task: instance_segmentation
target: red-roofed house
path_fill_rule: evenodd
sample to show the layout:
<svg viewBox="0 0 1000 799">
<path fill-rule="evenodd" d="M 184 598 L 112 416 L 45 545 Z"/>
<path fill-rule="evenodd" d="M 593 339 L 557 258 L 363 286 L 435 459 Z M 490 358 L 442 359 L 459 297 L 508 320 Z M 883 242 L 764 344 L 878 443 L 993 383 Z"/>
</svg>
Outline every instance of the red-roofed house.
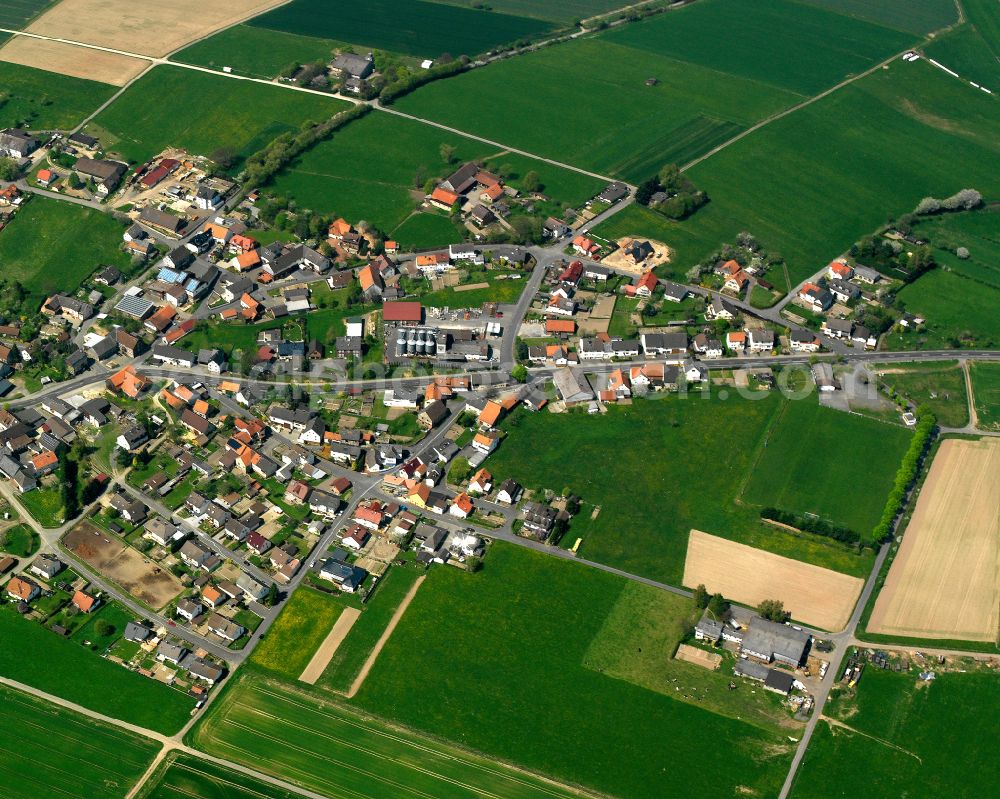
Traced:
<svg viewBox="0 0 1000 799">
<path fill-rule="evenodd" d="M 573 238 L 572 247 L 578 253 L 587 256 L 592 256 L 599 252 L 599 246 L 590 239 L 582 235 Z"/>
</svg>

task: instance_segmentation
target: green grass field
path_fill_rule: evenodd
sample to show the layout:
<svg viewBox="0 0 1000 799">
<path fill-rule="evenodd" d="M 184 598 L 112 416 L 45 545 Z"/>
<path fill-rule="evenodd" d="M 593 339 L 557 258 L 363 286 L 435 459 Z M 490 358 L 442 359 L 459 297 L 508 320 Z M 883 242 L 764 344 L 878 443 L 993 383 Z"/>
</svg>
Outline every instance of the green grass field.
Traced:
<svg viewBox="0 0 1000 799">
<path fill-rule="evenodd" d="M 387 233 L 404 247 L 416 249 L 437 247 L 453 243 L 459 243 L 464 240 L 463 229 L 451 221 L 448 217 L 434 213 L 417 213 L 407 217 L 395 228 Z"/>
<path fill-rule="evenodd" d="M 639 51 L 662 55 L 722 72 L 776 86 L 807 96 L 815 95 L 847 76 L 862 72 L 881 60 L 908 47 L 914 36 L 790 0 L 700 0 L 688 7 L 635 25 L 623 26 L 607 34 L 606 41 L 624 44 Z M 705 44 L 718 39 L 741 42 L 742 46 L 728 50 L 723 54 Z M 755 46 L 766 41 L 767 47 Z"/>
<path fill-rule="evenodd" d="M 491 0 L 487 5 L 494 11 L 537 18 L 567 25 L 572 22 L 622 8 L 621 0 L 545 0 L 544 4 L 536 0 Z M 477 4 L 468 0 L 434 0 L 439 2 L 457 6 L 474 6 Z"/>
<path fill-rule="evenodd" d="M 287 602 L 276 622 L 272 625 L 251 656 L 250 663 L 269 672 L 293 680 L 297 679 L 311 659 L 316 650 L 329 633 L 343 607 L 334 597 L 306 588 L 295 592 Z"/>
<path fill-rule="evenodd" d="M 60 489 L 56 487 L 40 488 L 19 496 L 19 500 L 35 521 L 45 528 L 59 528 L 65 520 L 65 512 Z"/>
<path fill-rule="evenodd" d="M 157 743 L 97 721 L 4 686 L 0 686 L 0 722 L 9 732 L 0 744 L 0 782 L 11 795 L 46 797 L 87 797 L 91 799 L 121 799 L 144 772 L 161 746 Z"/>
<path fill-rule="evenodd" d="M 742 495 L 744 501 L 760 506 L 771 506 L 800 513 L 809 513 L 856 531 L 866 538 L 878 522 L 888 494 L 911 435 L 908 429 L 821 406 L 812 396 L 804 400 L 785 403 L 780 419 L 765 439 L 763 451 L 752 469 L 752 475 Z M 853 490 L 850 486 L 864 486 L 864 490 Z"/>
<path fill-rule="evenodd" d="M 801 100 L 800 94 L 685 62 L 629 44 L 629 38 L 591 37 L 510 59 L 446 80 L 427 85 L 396 103 L 402 111 L 450 125 L 546 157 L 638 182 L 654 174 L 667 162 L 684 163 L 728 139 L 751 124 Z M 464 109 L 486 105 L 503 115 L 504 124 L 497 128 L 492 114 L 468 114 Z M 678 15 L 672 14 L 627 26 L 626 32 L 672 21 Z M 651 76 L 659 80 L 656 86 L 644 85 Z"/>
<path fill-rule="evenodd" d="M 683 635 L 681 621 L 697 622 L 702 613 L 690 599 L 630 580 L 626 585 L 584 654 L 583 664 L 599 673 L 622 680 L 732 718 L 738 718 L 765 727 L 796 729 L 789 712 L 782 708 L 774 695 L 763 691 L 753 691 L 744 682 L 734 691 L 728 690 L 736 657 L 719 649 L 724 661 L 717 672 L 673 658 Z"/>
<path fill-rule="evenodd" d="M 495 46 L 505 44 L 552 29 L 552 25 L 537 19 L 418 0 L 372 0 L 360 5 L 341 0 L 294 0 L 289 4 L 254 18 L 248 24 L 297 34 L 343 40 L 363 47 L 378 48 L 424 58 L 436 58 L 442 54 L 475 56 Z"/>
<path fill-rule="evenodd" d="M 970 280 L 956 273 L 937 269 L 922 276 L 899 291 L 898 300 L 909 311 L 923 316 L 926 321 L 924 331 L 893 331 L 885 340 L 887 348 L 893 350 L 922 349 L 938 349 L 968 347 L 983 349 L 994 349 L 1000 346 L 1000 317 L 996 312 L 1000 298 L 1000 289 Z"/>
<path fill-rule="evenodd" d="M 859 555 L 816 535 L 795 536 L 760 522 L 758 508 L 737 500 L 745 482 L 750 479 L 766 436 L 783 435 L 783 428 L 773 428 L 787 402 L 775 394 L 763 394 L 756 400 L 672 396 L 635 402 L 630 408 L 612 408 L 600 417 L 520 413 L 504 423 L 510 434 L 486 464 L 498 481 L 511 476 L 529 488 L 568 489 L 601 509 L 597 519 L 579 518 L 571 523 L 567 541 L 582 537 L 581 556 L 676 585 L 680 585 L 690 529 L 695 528 L 783 555 L 861 576 L 870 568 L 871 557 Z M 834 416 L 830 423 L 844 422 L 848 431 L 858 426 L 881 434 L 883 427 L 871 421 L 842 416 Z M 828 503 L 845 516 L 856 500 L 850 492 L 841 492 L 839 502 L 831 495 Z M 790 424 L 813 411 L 791 411 Z M 811 451 L 803 440 L 801 450 L 789 451 L 798 458 Z M 613 471 L 593 467 L 613 459 Z M 875 479 L 884 461 L 880 460 L 870 470 Z M 817 401 L 812 397 L 791 405 L 812 405 Z M 884 479 L 890 480 L 899 463 L 893 463 Z M 816 468 L 817 475 L 830 465 L 824 460 Z"/>
<path fill-rule="evenodd" d="M 975 406 L 979 428 L 986 430 L 1000 430 L 1000 363 L 992 362 L 974 361 L 969 363 Z"/>
<path fill-rule="evenodd" d="M 924 49 L 924 53 L 968 80 L 974 81 L 994 91 L 1000 84 L 1000 63 L 976 28 L 968 23 L 936 39 Z"/>
<path fill-rule="evenodd" d="M 343 101 L 170 66 L 158 66 L 131 85 L 125 93 L 86 126 L 87 132 L 100 137 L 103 144 L 129 162 L 142 162 L 168 147 L 185 148 L 189 153 L 209 156 L 219 149 L 226 149 L 241 160 L 260 149 L 281 133 L 297 131 L 303 123 L 323 121 L 347 107 Z"/>
<path fill-rule="evenodd" d="M 29 302 L 39 304 L 50 294 L 58 292 L 74 292 L 84 280 L 103 263 L 127 268 L 130 260 L 120 249 L 123 226 L 108 215 L 96 210 L 53 199 L 35 197 L 19 211 L 11 224 L 0 232 L 0 261 L 5 279 L 20 281 L 30 298 Z"/>
<path fill-rule="evenodd" d="M 398 103 L 401 109 L 508 143 L 530 152 L 638 182 L 655 173 L 666 162 L 687 163 L 752 124 L 869 67 L 909 45 L 913 36 L 789 0 L 703 0 L 690 6 L 574 42 L 499 63 L 423 87 Z M 490 115 L 470 115 L 464 110 L 485 103 L 491 108 L 510 109 L 500 134 Z M 722 55 L 714 45 L 720 40 L 739 41 L 741 46 Z M 656 78 L 658 85 L 646 86 L 648 78 Z"/>
<path fill-rule="evenodd" d="M 516 303 L 526 285 L 526 279 L 517 280 L 489 281 L 488 287 L 458 291 L 454 288 L 447 288 L 422 295 L 418 298 L 425 307 L 477 308 L 486 302 L 495 302 L 503 304 L 509 304 Z"/>
<path fill-rule="evenodd" d="M 496 149 L 477 141 L 445 132 L 424 124 L 386 113 L 373 113 L 348 125 L 309 151 L 278 176 L 272 186 L 274 193 L 292 196 L 299 205 L 324 213 L 334 213 L 355 222 L 365 220 L 394 236 L 403 246 L 425 246 L 431 235 L 443 235 L 445 239 L 432 242 L 435 246 L 456 239 L 456 229 L 446 220 L 430 222 L 431 216 L 405 222 L 423 197 L 423 185 L 428 177 L 449 175 L 463 160 L 488 159 L 492 165 L 510 167 L 509 182 L 514 186 L 530 170 L 537 172 L 546 193 L 555 199 L 576 205 L 591 197 L 602 188 L 601 182 L 580 174 L 529 159 L 497 153 Z M 455 164 L 446 164 L 441 157 L 440 150 L 442 143 L 455 146 Z M 418 171 L 423 176 L 417 185 Z"/>
<path fill-rule="evenodd" d="M 5 607 L 0 615 L 0 675 L 39 689 L 100 713 L 165 734 L 174 734 L 184 725 L 194 704 L 191 698 L 176 690 L 127 670 L 95 655 L 74 642 L 59 637 L 39 624 L 19 618 L 13 608 Z"/>
<path fill-rule="evenodd" d="M 333 798 L 391 796 L 397 798 L 471 799 L 480 795 L 503 799 L 540 799 L 544 797 L 572 797 L 576 794 L 490 759 L 385 724 L 296 686 L 245 673 L 239 675 L 190 736 L 194 744 L 208 753 L 239 762 Z"/>
<path fill-rule="evenodd" d="M 989 795 L 1000 781 L 1000 761 L 990 754 L 995 719 L 989 710 L 1000 701 L 1000 680 L 994 673 L 939 673 L 935 682 L 918 686 L 915 672 L 897 673 L 867 668 L 859 682 L 856 700 L 844 697 L 827 704 L 827 714 L 849 726 L 849 730 L 820 721 L 792 790 L 792 799 L 828 799 L 866 794 L 923 799 L 945 796 L 967 799 Z M 966 767 L 969 762 L 978 764 L 974 770 Z"/>
<path fill-rule="evenodd" d="M 915 34 L 926 34 L 944 27 L 956 21 L 956 9 L 952 0 L 880 0 L 876 4 L 865 0 L 803 0 L 805 3 L 869 21 L 880 25 Z"/>
<path fill-rule="evenodd" d="M 165 766 L 154 775 L 138 795 L 142 799 L 299 799 L 300 793 L 280 789 L 268 783 L 187 754 L 171 754 L 165 761 Z"/>
<path fill-rule="evenodd" d="M 114 93 L 115 87 L 105 84 L 62 75 L 13 63 L 0 62 L 0 127 L 18 126 L 36 130 L 60 129 L 70 130 Z M 0 7 L 0 16 L 5 12 Z"/>
<path fill-rule="evenodd" d="M 750 786 L 761 796 L 775 795 L 787 766 L 788 743 L 778 731 L 729 718 L 598 672 L 584 665 L 593 642 L 627 586 L 623 578 L 498 542 L 487 555 L 483 571 L 473 576 L 456 569 L 433 569 L 386 646 L 355 701 L 363 708 L 491 755 L 618 797 L 682 796 L 695 780 L 705 796 L 735 796 L 741 792 L 737 786 Z M 705 740 L 726 753 L 726 768 L 706 769 L 699 763 Z M 433 675 L 435 701 L 429 702 L 405 675 Z"/>
<path fill-rule="evenodd" d="M 220 69 L 229 66 L 233 73 L 268 79 L 275 77 L 293 63 L 310 63 L 321 60 L 331 60 L 334 49 L 341 44 L 336 41 L 319 38 L 309 35 L 299 35 L 243 24 L 226 29 L 206 39 L 189 46 L 172 57 L 172 61 Z"/>
<path fill-rule="evenodd" d="M 316 685 L 320 687 L 343 693 L 347 691 L 363 665 L 402 599 L 420 575 L 419 571 L 413 568 L 393 567 L 385 577 L 370 602 L 364 605 L 361 614 L 329 663 Z"/>
<path fill-rule="evenodd" d="M 883 364 L 875 368 L 881 373 L 879 380 L 918 406 L 925 405 L 930 408 L 937 418 L 939 424 L 946 427 L 964 427 L 969 421 L 967 392 L 963 370 L 956 360 L 947 362 Z"/>
<path fill-rule="evenodd" d="M 924 195 L 945 196 L 972 185 L 988 197 L 1000 193 L 1000 108 L 994 99 L 965 85 L 924 62 L 898 62 L 764 127 L 689 170 L 689 177 L 709 194 L 711 202 L 684 223 L 668 224 L 659 237 L 677 251 L 671 269 L 680 273 L 725 242 L 732 242 L 740 230 L 751 231 L 769 252 L 785 256 L 793 283 L 815 272 L 817 267 L 884 223 L 888 215 L 911 211 Z M 594 231 L 606 237 L 618 223 L 614 219 Z M 735 187 L 754 185 L 752 194 Z M 850 203 L 851 213 L 844 213 L 845 201 Z"/>
<path fill-rule="evenodd" d="M 22 29 L 33 19 L 52 5 L 55 0 L 5 0 L 0 10 L 0 27 L 14 29 Z"/>
</svg>

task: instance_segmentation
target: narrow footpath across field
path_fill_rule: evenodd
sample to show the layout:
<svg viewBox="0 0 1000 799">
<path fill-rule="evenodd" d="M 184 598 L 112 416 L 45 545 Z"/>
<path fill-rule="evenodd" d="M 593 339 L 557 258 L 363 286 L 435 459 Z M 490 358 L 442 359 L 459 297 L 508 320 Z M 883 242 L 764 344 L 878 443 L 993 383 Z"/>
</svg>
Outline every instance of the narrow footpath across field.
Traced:
<svg viewBox="0 0 1000 799">
<path fill-rule="evenodd" d="M 347 698 L 352 698 L 359 692 L 382 650 L 388 641 L 427 576 L 422 574 L 414 583 L 405 596 L 391 618 L 388 624 L 369 655 L 347 693 Z"/>
</svg>

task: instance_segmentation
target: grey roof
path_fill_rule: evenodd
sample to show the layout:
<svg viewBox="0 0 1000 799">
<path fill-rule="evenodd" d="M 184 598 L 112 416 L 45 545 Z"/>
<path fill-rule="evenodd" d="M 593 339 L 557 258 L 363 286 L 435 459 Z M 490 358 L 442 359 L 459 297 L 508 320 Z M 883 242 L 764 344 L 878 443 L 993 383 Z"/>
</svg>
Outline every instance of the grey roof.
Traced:
<svg viewBox="0 0 1000 799">
<path fill-rule="evenodd" d="M 708 637 L 714 640 L 721 638 L 723 629 L 723 624 L 718 620 L 703 616 L 695 626 L 695 630 L 701 632 Z"/>
<path fill-rule="evenodd" d="M 776 690 L 784 694 L 788 694 L 792 689 L 794 682 L 794 676 L 786 672 L 774 669 L 770 669 L 764 682 L 765 687 Z"/>
<path fill-rule="evenodd" d="M 142 642 L 150 638 L 151 632 L 149 628 L 141 624 L 129 621 L 126 625 L 123 635 L 126 641 L 137 642 Z"/>
<path fill-rule="evenodd" d="M 751 622 L 742 644 L 742 650 L 777 657 L 797 663 L 801 661 L 810 638 L 809 633 L 786 625 L 755 617 Z"/>
<path fill-rule="evenodd" d="M 665 289 L 664 296 L 680 300 L 684 298 L 688 293 L 687 287 L 670 281 L 663 281 L 663 285 Z"/>
<path fill-rule="evenodd" d="M 337 70 L 344 72 L 355 78 L 367 78 L 374 70 L 374 64 L 371 52 L 365 56 L 349 53 L 341 53 L 336 56 L 332 63 L 332 67 Z"/>
<path fill-rule="evenodd" d="M 734 673 L 738 676 L 742 676 L 761 681 L 765 680 L 771 670 L 766 666 L 762 664 L 742 658 L 739 658 L 734 667 Z"/>
<path fill-rule="evenodd" d="M 598 199 L 607 202 L 614 203 L 628 195 L 628 187 L 622 182 L 615 181 L 611 183 L 598 195 Z"/>
</svg>

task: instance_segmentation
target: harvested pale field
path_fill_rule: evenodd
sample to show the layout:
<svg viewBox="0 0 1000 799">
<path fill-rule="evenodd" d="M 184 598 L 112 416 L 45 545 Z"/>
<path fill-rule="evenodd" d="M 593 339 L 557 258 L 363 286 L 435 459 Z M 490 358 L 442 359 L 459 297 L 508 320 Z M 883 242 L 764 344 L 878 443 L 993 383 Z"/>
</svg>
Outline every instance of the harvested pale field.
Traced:
<svg viewBox="0 0 1000 799">
<path fill-rule="evenodd" d="M 713 671 L 718 669 L 722 661 L 722 657 L 720 654 L 708 652 L 697 647 L 681 643 L 678 648 L 674 658 Z"/>
<path fill-rule="evenodd" d="M 868 626 L 868 632 L 915 637 L 978 641 L 996 641 L 1000 622 L 1000 439 L 990 438 L 977 441 L 949 439 L 941 443 L 884 586 L 876 602 Z"/>
<path fill-rule="evenodd" d="M 313 686 L 329 664 L 332 658 L 361 614 L 359 609 L 351 607 L 345 607 L 335 622 L 327 636 L 316 651 L 298 679 Z"/>
<path fill-rule="evenodd" d="M 183 586 L 172 573 L 147 560 L 136 550 L 121 543 L 88 522 L 83 522 L 67 533 L 62 543 L 69 550 L 99 573 L 120 586 L 138 600 L 155 609 L 160 609 L 181 592 Z"/>
<path fill-rule="evenodd" d="M 765 599 L 780 599 L 794 619 L 829 631 L 839 631 L 846 626 L 863 586 L 861 579 L 768 552 L 692 529 L 690 533 L 682 584 L 692 588 L 703 583 L 710 593 L 720 592 L 727 598 L 746 605 L 755 606 Z"/>
<path fill-rule="evenodd" d="M 223 3 L 216 0 L 171 0 L 167 2 L 136 2 L 132 0 L 62 0 L 28 26 L 28 32 L 158 57 L 165 56 L 189 43 L 282 4 L 288 0 L 229 0 Z"/>
<path fill-rule="evenodd" d="M 148 61 L 94 49 L 53 41 L 14 35 L 0 49 L 0 60 L 21 65 L 118 86 L 124 85 L 149 66 Z"/>
</svg>

